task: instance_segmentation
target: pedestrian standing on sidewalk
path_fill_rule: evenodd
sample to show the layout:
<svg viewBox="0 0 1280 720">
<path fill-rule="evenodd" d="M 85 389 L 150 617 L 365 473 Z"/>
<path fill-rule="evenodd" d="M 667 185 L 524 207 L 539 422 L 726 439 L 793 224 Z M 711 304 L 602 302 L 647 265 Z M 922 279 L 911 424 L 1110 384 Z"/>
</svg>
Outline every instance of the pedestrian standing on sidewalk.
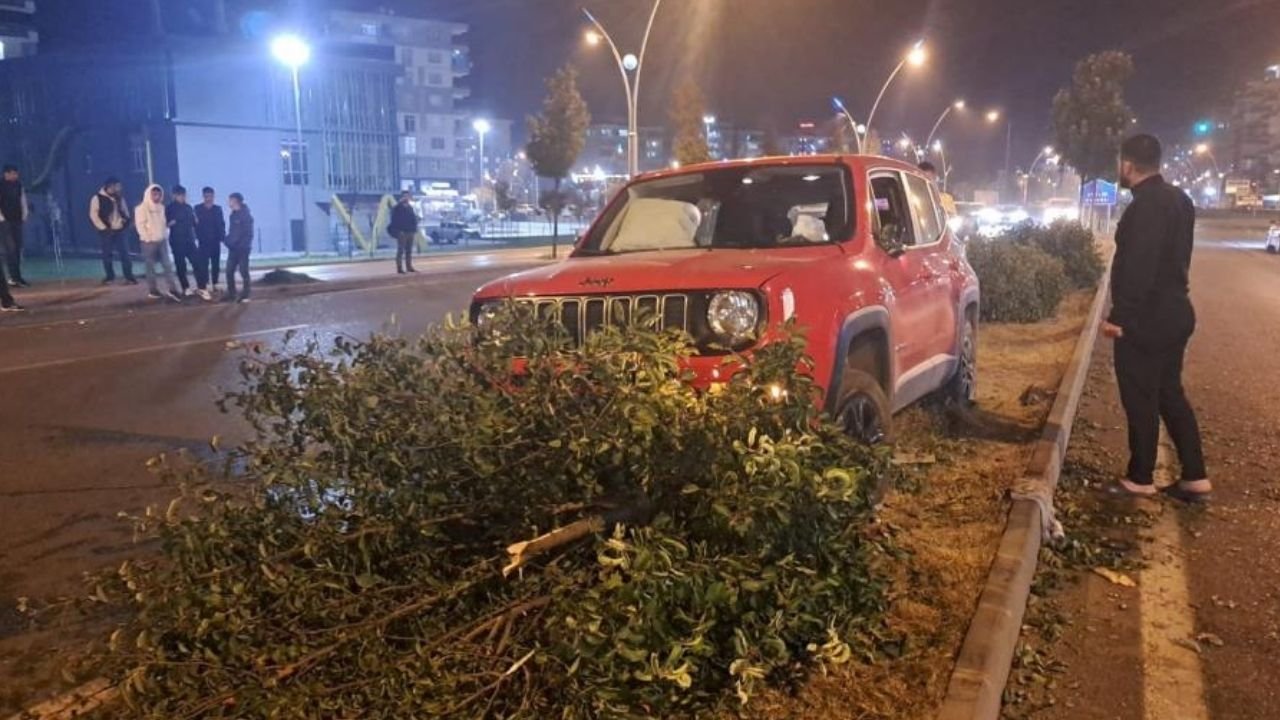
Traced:
<svg viewBox="0 0 1280 720">
<path fill-rule="evenodd" d="M 200 261 L 195 236 L 195 213 L 186 200 L 186 189 L 181 185 L 176 185 L 173 189 L 173 199 L 166 207 L 165 212 L 169 233 L 169 241 L 182 294 L 187 297 L 197 293 L 206 301 L 212 299 L 207 290 L 207 266 Z M 193 272 L 196 286 L 194 290 L 188 280 L 188 264 Z"/>
<path fill-rule="evenodd" d="M 8 285 L 18 287 L 29 287 L 29 283 L 24 278 L 21 267 L 24 244 L 23 228 L 29 214 L 29 206 L 24 188 L 19 178 L 18 167 L 6 164 L 3 168 L 3 176 L 0 182 L 0 240 L 7 258 L 7 265 L 9 273 Z"/>
<path fill-rule="evenodd" d="M 115 278 L 112 255 L 118 252 L 125 285 L 136 285 L 137 281 L 134 275 L 124 232 L 130 221 L 129 211 L 123 198 L 122 185 L 116 177 L 109 177 L 90 201 L 89 214 L 91 222 L 99 234 L 104 276 L 103 284 L 111 284 Z"/>
<path fill-rule="evenodd" d="M 227 272 L 227 302 L 248 303 L 250 298 L 250 284 L 249 259 L 254 237 L 254 221 L 249 209 L 240 193 L 236 192 L 229 195 L 229 206 L 231 210 L 226 241 L 228 249 Z M 237 296 L 235 276 L 238 271 L 243 282 L 243 291 Z"/>
<path fill-rule="evenodd" d="M 1167 183 L 1160 174 L 1162 154 L 1160 143 L 1153 135 L 1133 135 L 1121 145 L 1120 184 L 1132 191 L 1133 199 L 1120 220 L 1115 235 L 1116 252 L 1111 277 L 1112 310 L 1103 325 L 1104 336 L 1115 339 L 1114 360 L 1121 401 L 1127 417 L 1130 458 L 1126 476 L 1120 482 L 1120 490 L 1130 495 L 1148 497 L 1158 493 L 1153 483 L 1161 420 L 1175 445 L 1181 466 L 1181 480 L 1164 491 L 1173 498 L 1189 501 L 1205 499 L 1212 489 L 1206 470 L 1196 416 L 1184 393 L 1182 373 L 1186 347 L 1195 329 L 1196 317 L 1189 295 L 1189 272 L 1193 248 L 1195 209 L 1189 197 L 1180 189 Z"/>
<path fill-rule="evenodd" d="M 417 273 L 412 264 L 412 251 L 418 229 L 418 218 L 411 203 L 412 197 L 410 191 L 403 191 L 392 211 L 388 231 L 396 239 L 397 245 L 396 265 L 398 274 Z"/>
<path fill-rule="evenodd" d="M 196 223 L 196 235 L 199 247 L 198 263 L 202 263 L 210 281 L 212 294 L 217 295 L 220 278 L 220 264 L 221 250 L 226 234 L 226 222 L 222 207 L 215 203 L 215 189 L 207 186 L 202 189 L 203 202 L 194 208 Z"/>
<path fill-rule="evenodd" d="M 135 211 L 136 223 L 145 269 L 150 299 L 160 299 L 167 296 L 160 293 L 156 279 L 156 262 L 160 263 L 168 289 L 167 297 L 176 302 L 181 302 L 182 298 L 174 281 L 172 264 L 166 243 L 168 232 L 163 189 L 158 185 L 153 184 L 148 187 L 141 202 Z"/>
</svg>

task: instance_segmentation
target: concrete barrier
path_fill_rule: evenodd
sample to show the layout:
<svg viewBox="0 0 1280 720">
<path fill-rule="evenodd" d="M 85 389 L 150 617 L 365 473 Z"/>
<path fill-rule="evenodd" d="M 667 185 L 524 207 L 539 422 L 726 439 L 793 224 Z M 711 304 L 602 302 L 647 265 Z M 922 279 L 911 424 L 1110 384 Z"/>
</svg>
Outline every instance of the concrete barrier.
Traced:
<svg viewBox="0 0 1280 720">
<path fill-rule="evenodd" d="M 1104 272 L 1076 347 L 1065 373 L 1041 436 L 1035 445 L 1024 476 L 1013 489 L 1013 500 L 1001 540 L 956 661 L 936 720 L 999 720 L 1003 693 L 1010 673 L 1043 537 L 1055 528 L 1052 501 L 1088 373 L 1109 291 L 1109 272 Z"/>
</svg>

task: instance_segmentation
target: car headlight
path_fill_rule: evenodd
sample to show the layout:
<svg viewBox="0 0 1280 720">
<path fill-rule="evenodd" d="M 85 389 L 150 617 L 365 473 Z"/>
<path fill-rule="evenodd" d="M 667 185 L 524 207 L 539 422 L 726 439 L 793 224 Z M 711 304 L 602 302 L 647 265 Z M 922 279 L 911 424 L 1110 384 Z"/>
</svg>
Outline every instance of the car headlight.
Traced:
<svg viewBox="0 0 1280 720">
<path fill-rule="evenodd" d="M 737 345 L 752 337 L 760 318 L 759 302 L 753 293 L 742 291 L 724 291 L 713 294 L 708 304 L 707 317 L 708 325 L 720 340 L 730 345 Z"/>
<path fill-rule="evenodd" d="M 493 321 L 502 305 L 502 301 L 498 300 L 492 300 L 479 303 L 474 317 L 474 324 L 478 327 L 482 329 L 486 327 Z"/>
</svg>

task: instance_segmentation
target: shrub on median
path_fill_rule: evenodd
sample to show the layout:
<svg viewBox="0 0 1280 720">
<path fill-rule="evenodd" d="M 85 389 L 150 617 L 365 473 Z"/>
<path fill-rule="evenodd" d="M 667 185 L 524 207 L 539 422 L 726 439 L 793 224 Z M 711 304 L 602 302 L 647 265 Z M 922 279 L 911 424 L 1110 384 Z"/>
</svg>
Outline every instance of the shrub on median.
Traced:
<svg viewBox="0 0 1280 720">
<path fill-rule="evenodd" d="M 568 718 L 701 715 L 748 699 L 761 683 L 787 683 L 805 669 L 873 651 L 872 628 L 885 600 L 867 561 L 876 548 L 862 537 L 868 490 L 889 468 L 883 456 L 861 448 L 816 418 L 800 340 L 770 344 L 716 393 L 691 390 L 680 363 L 693 350 L 683 338 L 635 329 L 597 333 L 575 352 L 555 329 L 504 313 L 490 334 L 448 325 L 415 340 L 384 337 L 285 354 L 253 353 L 242 366 L 247 387 L 226 401 L 246 417 L 257 435 L 216 470 L 160 461 L 182 490 L 170 505 L 135 518 L 138 533 L 161 549 L 159 557 L 135 560 L 96 580 L 92 602 L 118 607 L 128 617 L 95 662 L 121 683 L 133 718 L 469 717 Z M 517 569 L 508 545 L 536 538 Z M 528 363 L 513 377 L 509 357 L 518 346 Z"/>
<path fill-rule="evenodd" d="M 982 293 L 981 310 L 982 319 L 987 321 L 1024 323 L 1035 322 L 1052 316 L 1062 299 L 1068 282 L 1062 261 L 1033 246 L 1009 241 L 1007 237 L 991 240 L 980 240 L 970 243 L 967 249 L 967 257 L 979 278 Z"/>
<path fill-rule="evenodd" d="M 1013 229 L 1003 239 L 1036 248 L 1062 261 L 1067 279 L 1074 289 L 1087 289 L 1096 287 L 1104 269 L 1104 264 L 1092 232 L 1077 221 L 1060 219 L 1047 226 L 1027 223 Z"/>
</svg>

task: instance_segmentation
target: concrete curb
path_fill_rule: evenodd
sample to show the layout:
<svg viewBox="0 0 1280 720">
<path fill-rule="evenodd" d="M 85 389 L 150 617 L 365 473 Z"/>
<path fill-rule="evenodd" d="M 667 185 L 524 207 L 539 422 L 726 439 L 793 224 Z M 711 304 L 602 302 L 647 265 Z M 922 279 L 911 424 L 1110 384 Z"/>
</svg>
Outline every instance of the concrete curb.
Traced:
<svg viewBox="0 0 1280 720">
<path fill-rule="evenodd" d="M 1036 442 L 1016 499 L 1013 501 L 1001 540 L 950 678 L 937 720 L 998 720 L 1028 598 L 1038 561 L 1045 521 L 1041 503 L 1028 495 L 1051 500 L 1055 491 L 1082 393 L 1085 387 L 1099 329 L 1108 298 L 1110 265 L 1108 261 L 1074 352 L 1066 370 L 1040 439 Z"/>
</svg>

